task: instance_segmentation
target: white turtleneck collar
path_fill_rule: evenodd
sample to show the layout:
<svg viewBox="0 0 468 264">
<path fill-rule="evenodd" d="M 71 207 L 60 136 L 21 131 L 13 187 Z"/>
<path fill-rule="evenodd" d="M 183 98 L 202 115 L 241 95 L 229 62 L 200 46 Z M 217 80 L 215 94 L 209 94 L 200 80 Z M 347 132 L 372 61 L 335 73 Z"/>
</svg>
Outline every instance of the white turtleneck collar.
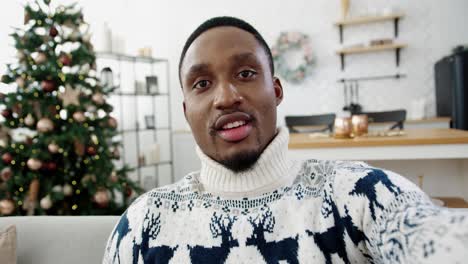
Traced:
<svg viewBox="0 0 468 264">
<path fill-rule="evenodd" d="M 287 128 L 279 128 L 278 133 L 263 152 L 252 168 L 246 171 L 238 173 L 232 171 L 212 159 L 202 152 L 198 145 L 196 150 L 201 162 L 201 168 L 199 180 L 204 190 L 213 193 L 235 196 L 242 195 L 249 196 L 253 194 L 259 194 L 270 191 L 287 184 L 292 176 L 290 170 L 291 164 L 287 157 L 289 134 Z"/>
</svg>

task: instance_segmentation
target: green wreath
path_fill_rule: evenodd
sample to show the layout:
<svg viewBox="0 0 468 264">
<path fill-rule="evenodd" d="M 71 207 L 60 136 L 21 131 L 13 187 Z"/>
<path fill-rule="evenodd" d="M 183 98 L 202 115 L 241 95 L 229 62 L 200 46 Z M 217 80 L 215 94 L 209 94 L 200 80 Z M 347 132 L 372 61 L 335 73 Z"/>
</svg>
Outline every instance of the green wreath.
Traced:
<svg viewBox="0 0 468 264">
<path fill-rule="evenodd" d="M 283 77 L 286 81 L 294 83 L 298 83 L 302 82 L 305 78 L 311 74 L 314 63 L 314 61 L 311 50 L 308 37 L 307 35 L 297 32 L 282 32 L 279 37 L 275 46 L 273 46 L 271 50 L 273 58 L 276 71 Z M 301 49 L 304 54 L 303 61 L 299 66 L 294 69 L 288 68 L 284 54 L 291 49 Z"/>
</svg>

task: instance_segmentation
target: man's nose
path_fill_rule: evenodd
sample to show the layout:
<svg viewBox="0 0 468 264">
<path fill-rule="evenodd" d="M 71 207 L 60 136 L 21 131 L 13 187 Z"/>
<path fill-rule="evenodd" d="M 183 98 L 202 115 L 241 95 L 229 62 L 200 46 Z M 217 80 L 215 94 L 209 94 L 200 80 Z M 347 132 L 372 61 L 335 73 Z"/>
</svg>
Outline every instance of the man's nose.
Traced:
<svg viewBox="0 0 468 264">
<path fill-rule="evenodd" d="M 216 89 L 216 94 L 214 100 L 214 107 L 218 109 L 228 109 L 236 107 L 242 103 L 243 99 L 243 98 L 240 94 L 236 86 L 229 82 L 224 82 L 226 83 L 220 83 Z"/>
</svg>

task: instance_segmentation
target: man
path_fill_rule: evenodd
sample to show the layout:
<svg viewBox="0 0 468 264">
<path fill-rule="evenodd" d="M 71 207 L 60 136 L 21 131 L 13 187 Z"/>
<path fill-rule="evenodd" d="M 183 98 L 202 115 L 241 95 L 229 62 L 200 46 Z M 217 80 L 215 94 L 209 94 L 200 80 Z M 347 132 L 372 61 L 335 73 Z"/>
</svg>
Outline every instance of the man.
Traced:
<svg viewBox="0 0 468 264">
<path fill-rule="evenodd" d="M 184 97 L 184 113 L 198 145 L 197 152 L 201 161 L 201 170 L 188 175 L 181 181 L 169 186 L 155 189 L 139 197 L 124 213 L 109 239 L 103 263 L 463 263 L 468 256 L 468 213 L 460 211 L 451 211 L 434 206 L 425 194 L 411 183 L 395 173 L 371 167 L 363 163 L 311 160 L 296 162 L 287 160 L 288 134 L 286 129 L 276 127 L 276 107 L 282 102 L 283 92 L 281 82 L 275 77 L 271 53 L 263 38 L 252 26 L 241 20 L 229 17 L 219 17 L 208 20 L 197 28 L 188 39 L 182 52 L 179 67 L 179 75 Z"/>
</svg>

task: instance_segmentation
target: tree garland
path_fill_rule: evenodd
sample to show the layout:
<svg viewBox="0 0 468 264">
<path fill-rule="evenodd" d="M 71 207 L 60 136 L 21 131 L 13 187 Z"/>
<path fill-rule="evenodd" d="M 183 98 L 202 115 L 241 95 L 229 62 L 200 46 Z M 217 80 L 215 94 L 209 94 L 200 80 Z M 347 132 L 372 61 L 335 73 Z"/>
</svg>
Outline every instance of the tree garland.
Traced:
<svg viewBox="0 0 468 264">
<path fill-rule="evenodd" d="M 286 81 L 294 83 L 298 83 L 302 82 L 305 78 L 311 74 L 314 61 L 308 37 L 307 35 L 297 32 L 282 32 L 279 37 L 277 41 L 275 46 L 273 46 L 271 50 L 273 58 L 276 71 L 283 77 Z M 284 56 L 286 52 L 293 49 L 301 49 L 304 55 L 303 59 L 303 63 L 294 69 L 288 68 L 286 61 L 287 58 Z"/>
</svg>

